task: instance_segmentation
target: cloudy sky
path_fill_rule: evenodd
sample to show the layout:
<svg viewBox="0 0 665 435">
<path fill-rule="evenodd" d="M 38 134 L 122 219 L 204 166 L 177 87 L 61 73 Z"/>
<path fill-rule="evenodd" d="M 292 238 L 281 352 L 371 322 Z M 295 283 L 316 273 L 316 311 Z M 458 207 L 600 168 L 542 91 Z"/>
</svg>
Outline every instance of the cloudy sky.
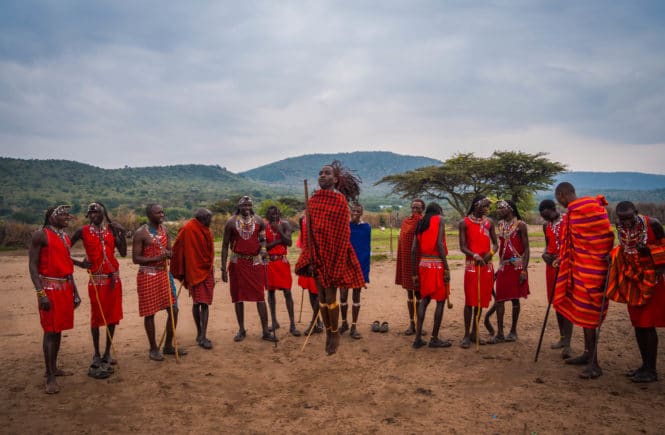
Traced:
<svg viewBox="0 0 665 435">
<path fill-rule="evenodd" d="M 443 1 L 393 0 L 305 1 L 54 1 L 4 0 L 0 16 L 0 156 L 26 158 L 63 158 L 108 168 L 193 163 L 218 164 L 236 172 L 301 154 L 380 150 L 445 159 L 460 151 L 485 156 L 497 149 L 547 153 L 573 170 L 665 172 L 665 1 Z"/>
</svg>

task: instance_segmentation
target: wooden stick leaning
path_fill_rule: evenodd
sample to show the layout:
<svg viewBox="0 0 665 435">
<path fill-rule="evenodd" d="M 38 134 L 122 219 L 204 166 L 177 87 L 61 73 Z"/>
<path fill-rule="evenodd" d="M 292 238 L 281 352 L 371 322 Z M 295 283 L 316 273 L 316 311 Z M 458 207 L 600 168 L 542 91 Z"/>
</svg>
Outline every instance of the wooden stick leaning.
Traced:
<svg viewBox="0 0 665 435">
<path fill-rule="evenodd" d="M 541 348 L 542 342 L 548 319 L 556 286 L 556 281 L 557 283 L 559 269 L 557 268 L 556 272 L 551 289 L 549 295 L 549 300 L 540 334 L 536 352 L 535 355 L 534 362 L 537 362 Z"/>
<path fill-rule="evenodd" d="M 166 332 L 167 332 L 165 327 L 159 342 L 158 348 L 162 348 L 161 347 L 165 339 Z M 181 281 L 176 297 L 176 302 L 178 301 L 183 285 Z M 170 287 L 170 283 L 169 281 L 169 285 Z"/>
<path fill-rule="evenodd" d="M 476 345 L 476 351 L 479 351 L 480 340 L 479 325 L 481 305 L 481 284 L 480 265 L 476 262 L 477 276 L 477 295 L 478 299 L 477 306 L 477 312 L 475 318 L 475 329 L 476 335 L 475 339 Z"/>
<path fill-rule="evenodd" d="M 302 347 L 301 348 L 301 352 L 303 352 L 314 329 L 315 328 L 320 315 L 320 307 L 319 307 L 316 314 L 315 319 L 310 326 L 309 331 L 304 342 Z"/>
<path fill-rule="evenodd" d="M 277 346 L 277 340 L 275 324 L 275 318 L 272 314 L 272 310 L 269 309 L 271 317 L 272 325 L 273 325 L 272 332 L 274 340 L 273 343 L 274 343 L 274 347 L 276 350 Z M 269 290 L 268 275 L 268 267 L 267 263 L 268 259 L 267 258 L 262 260 L 263 261 L 265 278 L 265 286 L 266 290 Z M 276 294 L 275 296 L 275 306 L 276 304 Z"/>
<path fill-rule="evenodd" d="M 173 303 L 169 304 L 170 315 L 171 321 L 171 325 L 173 336 L 174 355 L 175 355 L 176 362 L 179 362 L 179 356 L 177 340 L 176 335 L 176 331 L 174 315 L 174 311 L 173 307 L 177 300 L 173 300 Z M 165 267 L 169 301 L 173 298 L 173 291 L 172 291 L 169 268 L 169 262 L 167 258 L 165 261 Z"/>
<path fill-rule="evenodd" d="M 88 268 L 87 270 L 90 281 L 93 285 L 95 293 L 97 303 L 106 331 L 108 340 L 111 344 L 112 352 L 117 355 L 117 352 L 114 343 L 113 337 L 112 337 L 108 328 L 108 324 L 105 317 L 101 303 L 99 295 L 98 288 L 94 280 L 92 272 Z M 109 278 L 112 279 L 114 278 Z"/>
<path fill-rule="evenodd" d="M 303 304 L 304 296 L 304 288 L 302 288 L 301 291 L 301 300 L 299 314 L 298 323 L 301 323 L 302 317 Z"/>
</svg>

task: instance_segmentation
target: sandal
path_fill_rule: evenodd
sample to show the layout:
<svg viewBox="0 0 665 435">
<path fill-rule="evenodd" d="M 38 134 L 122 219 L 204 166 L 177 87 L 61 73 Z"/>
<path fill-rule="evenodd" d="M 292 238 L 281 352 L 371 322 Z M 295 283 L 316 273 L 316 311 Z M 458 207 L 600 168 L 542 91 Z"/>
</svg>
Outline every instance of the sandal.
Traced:
<svg viewBox="0 0 665 435">
<path fill-rule="evenodd" d="M 205 338 L 203 339 L 202 339 L 198 342 L 199 346 L 203 348 L 208 350 L 213 348 L 212 342 L 209 339 Z"/>
<path fill-rule="evenodd" d="M 361 339 L 362 337 L 360 333 L 359 333 L 354 324 L 354 326 L 351 327 L 349 334 L 351 338 L 356 339 Z"/>
<path fill-rule="evenodd" d="M 161 352 L 158 349 L 153 351 L 151 350 L 149 353 L 149 358 L 154 361 L 163 361 L 164 359 L 164 357 Z"/>
<path fill-rule="evenodd" d="M 163 354 L 168 355 L 175 355 L 177 350 L 173 347 L 164 347 L 163 350 Z M 177 349 L 178 356 L 183 356 L 187 355 L 187 351 L 181 348 Z"/>
<path fill-rule="evenodd" d="M 233 340 L 236 342 L 239 342 L 244 340 L 246 336 L 246 330 L 242 329 L 243 330 L 239 330 L 237 334 L 235 336 Z"/>
<path fill-rule="evenodd" d="M 492 336 L 487 342 L 487 344 L 491 344 L 489 345 L 502 343 L 508 340 L 502 335 L 495 335 L 497 336 Z"/>
<path fill-rule="evenodd" d="M 430 341 L 429 346 L 431 348 L 446 348 L 451 346 L 451 345 L 450 341 L 446 340 L 441 340 L 437 338 L 435 338 Z"/>
<path fill-rule="evenodd" d="M 382 322 L 379 329 L 381 333 L 387 333 L 389 330 L 389 326 L 388 322 L 384 321 L 385 322 Z"/>
<path fill-rule="evenodd" d="M 377 320 L 375 320 L 372 324 L 371 328 L 372 332 L 380 332 L 380 322 Z"/>
</svg>

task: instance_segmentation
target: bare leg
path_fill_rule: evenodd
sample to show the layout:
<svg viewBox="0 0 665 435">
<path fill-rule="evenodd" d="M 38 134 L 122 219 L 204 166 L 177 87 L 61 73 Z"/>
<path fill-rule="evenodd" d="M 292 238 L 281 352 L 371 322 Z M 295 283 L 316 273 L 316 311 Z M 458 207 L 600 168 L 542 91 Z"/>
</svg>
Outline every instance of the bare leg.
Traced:
<svg viewBox="0 0 665 435">
<path fill-rule="evenodd" d="M 201 305 L 195 302 L 192 306 L 192 311 L 193 317 L 197 332 L 196 339 L 196 343 L 200 344 L 202 339 L 201 322 L 200 309 Z"/>
<path fill-rule="evenodd" d="M 268 326 L 268 315 L 266 306 L 265 302 L 257 302 L 257 309 L 260 319 L 262 327 L 263 332 L 262 339 L 268 341 L 274 342 L 278 341 L 275 335 L 271 335 Z"/>
<path fill-rule="evenodd" d="M 294 336 L 300 336 L 301 332 L 297 330 L 295 322 L 294 309 L 294 303 L 292 293 L 290 289 L 285 289 L 284 291 L 285 303 L 289 317 L 290 321 L 290 325 L 289 332 Z"/>
<path fill-rule="evenodd" d="M 56 379 L 58 346 L 57 345 L 58 338 L 61 334 L 59 333 L 45 332 L 43 336 L 43 349 L 46 372 L 46 381 L 45 392 L 48 394 L 54 394 L 60 391 Z"/>
<path fill-rule="evenodd" d="M 350 332 L 350 336 L 355 339 L 360 339 L 361 337 L 360 333 L 358 333 L 357 328 L 357 323 L 359 315 L 360 307 L 360 300 L 361 288 L 354 288 L 353 290 L 352 299 L 353 303 L 352 308 L 352 323 Z"/>
<path fill-rule="evenodd" d="M 496 307 L 497 321 L 497 336 L 504 339 L 504 325 L 505 305 L 505 301 L 500 302 L 495 302 L 494 306 Z"/>
<path fill-rule="evenodd" d="M 340 339 L 339 326 L 339 305 L 337 302 L 337 288 L 330 288 L 325 291 L 326 302 L 328 300 L 328 313 L 331 329 L 331 335 L 330 346 L 328 350 L 328 355 L 335 354 L 338 348 Z"/>
<path fill-rule="evenodd" d="M 429 295 L 421 300 L 417 310 L 416 337 L 412 346 L 417 349 L 427 344 L 421 337 L 422 333 L 423 320 L 425 316 L 426 311 L 431 299 Z"/>
<path fill-rule="evenodd" d="M 95 356 L 100 357 L 101 357 L 100 351 L 99 348 L 99 341 L 100 336 L 99 327 L 91 327 L 91 333 L 93 342 L 94 354 Z"/>
<path fill-rule="evenodd" d="M 349 326 L 347 321 L 348 309 L 348 294 L 349 288 L 340 288 L 340 309 L 342 321 L 342 325 L 340 329 L 340 335 L 344 333 L 349 330 Z"/>
<path fill-rule="evenodd" d="M 414 321 L 415 311 L 415 295 L 413 290 L 407 290 L 407 304 L 409 315 L 409 325 L 408 329 L 404 333 L 406 336 L 415 334 L 416 326 Z"/>
<path fill-rule="evenodd" d="M 268 331 L 273 331 L 279 328 L 279 324 L 276 319 L 276 299 L 275 290 L 268 290 L 268 303 L 270 311 L 271 318 L 273 322 L 272 327 Z"/>
<path fill-rule="evenodd" d="M 151 360 L 160 361 L 164 359 L 164 358 L 159 349 L 155 337 L 155 331 L 154 314 L 152 315 L 144 317 L 144 326 L 149 343 L 150 347 L 149 355 Z"/>
<path fill-rule="evenodd" d="M 520 299 L 512 299 L 512 309 L 511 328 L 510 332 L 507 338 L 507 341 L 517 341 L 517 324 L 519 319 L 520 311 Z"/>
<path fill-rule="evenodd" d="M 111 357 L 111 353 L 112 341 L 114 336 L 115 328 L 116 324 L 107 325 L 107 335 L 106 339 L 105 350 L 102 360 L 109 364 L 114 364 L 117 362 Z"/>
<path fill-rule="evenodd" d="M 234 305 L 235 312 L 239 328 L 238 332 L 234 338 L 234 341 L 238 342 L 244 340 L 246 335 L 246 331 L 244 325 L 244 306 L 243 302 L 236 302 Z"/>
<path fill-rule="evenodd" d="M 177 330 L 178 314 L 179 310 L 177 306 L 173 305 L 173 324 L 171 321 L 171 310 L 167 309 L 166 334 L 164 349 L 174 349 L 173 343 L 174 335 L 174 326 Z M 179 354 L 184 355 L 184 351 L 179 349 Z"/>
</svg>

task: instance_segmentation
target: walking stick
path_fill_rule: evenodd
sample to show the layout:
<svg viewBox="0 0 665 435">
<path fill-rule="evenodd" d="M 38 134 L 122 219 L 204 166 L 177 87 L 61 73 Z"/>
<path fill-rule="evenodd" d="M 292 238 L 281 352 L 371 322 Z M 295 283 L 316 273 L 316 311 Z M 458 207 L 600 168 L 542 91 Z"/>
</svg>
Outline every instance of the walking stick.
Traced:
<svg viewBox="0 0 665 435">
<path fill-rule="evenodd" d="M 541 331 L 534 360 L 534 362 L 538 362 L 538 357 L 540 352 L 544 334 L 546 327 L 551 306 L 555 290 L 558 277 L 559 268 L 557 268 L 556 272 L 551 288 L 549 295 L 549 299 Z"/>
<path fill-rule="evenodd" d="M 476 350 L 478 353 L 480 344 L 479 329 L 479 325 L 481 305 L 481 292 L 480 288 L 481 284 L 480 266 L 477 262 L 476 266 L 477 270 L 477 295 L 478 297 L 476 318 L 475 319 L 476 335 L 475 339 L 476 343 Z"/>
<path fill-rule="evenodd" d="M 166 333 L 166 328 L 165 328 L 160 339 L 160 341 L 158 347 L 160 349 L 164 341 Z M 176 297 L 176 302 L 179 298 L 179 296 L 181 292 L 183 285 L 181 281 Z M 170 287 L 170 283 L 169 281 L 169 285 Z"/>
<path fill-rule="evenodd" d="M 317 322 L 313 321 L 310 327 L 309 331 L 301 349 L 301 352 L 303 352 L 313 331 L 315 327 Z M 318 321 L 320 313 L 320 306 L 318 309 L 315 317 Z"/>
<path fill-rule="evenodd" d="M 174 299 L 173 303 L 170 303 L 169 306 L 171 322 L 171 326 L 173 335 L 173 343 L 175 355 L 176 362 L 179 362 L 178 346 L 177 342 L 176 333 L 175 321 L 174 316 L 174 311 L 173 307 L 176 302 Z M 171 282 L 169 275 L 169 263 L 167 258 L 165 264 L 166 278 L 168 287 L 169 303 L 173 297 L 172 293 Z"/>
<path fill-rule="evenodd" d="M 101 303 L 97 286 L 94 280 L 94 278 L 90 269 L 87 269 L 90 281 L 93 285 L 95 292 L 96 299 L 100 313 L 101 314 L 105 329 L 106 329 L 107 337 L 111 345 L 112 350 L 114 354 L 118 354 L 115 347 L 113 338 L 110 333 L 103 309 Z M 109 278 L 112 279 L 114 278 Z"/>
<path fill-rule="evenodd" d="M 304 294 L 304 288 L 301 288 L 301 301 L 299 313 L 298 323 L 301 323 L 302 317 L 303 304 Z"/>
</svg>

